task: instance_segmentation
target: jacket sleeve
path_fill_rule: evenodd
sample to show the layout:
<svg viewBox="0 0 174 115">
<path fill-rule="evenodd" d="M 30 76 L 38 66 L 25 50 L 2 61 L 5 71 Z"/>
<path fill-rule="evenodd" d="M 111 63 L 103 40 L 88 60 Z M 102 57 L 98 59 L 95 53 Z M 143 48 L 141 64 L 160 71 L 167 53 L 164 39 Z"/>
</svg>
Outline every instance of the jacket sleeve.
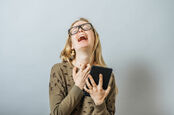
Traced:
<svg viewBox="0 0 174 115">
<path fill-rule="evenodd" d="M 114 115 L 115 113 L 115 107 L 116 93 L 116 86 L 114 74 L 112 72 L 111 76 L 111 80 L 110 78 L 109 84 L 111 87 L 111 89 L 107 97 L 103 103 L 99 105 L 95 105 L 94 111 L 92 115 Z"/>
<path fill-rule="evenodd" d="M 53 115 L 67 115 L 71 114 L 71 113 L 76 106 L 79 102 L 83 95 L 83 91 L 77 86 L 75 84 L 67 95 L 66 92 L 66 85 L 63 76 L 64 78 L 62 71 L 60 70 L 60 66 L 59 64 L 55 64 L 51 69 L 49 85 L 49 92 L 50 110 L 50 114 Z"/>
</svg>

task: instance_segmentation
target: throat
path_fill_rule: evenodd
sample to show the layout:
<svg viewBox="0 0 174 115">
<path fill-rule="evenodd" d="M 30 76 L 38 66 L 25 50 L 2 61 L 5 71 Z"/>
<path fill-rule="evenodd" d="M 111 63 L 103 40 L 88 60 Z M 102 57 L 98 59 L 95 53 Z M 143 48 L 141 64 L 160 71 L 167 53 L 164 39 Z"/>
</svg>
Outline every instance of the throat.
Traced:
<svg viewBox="0 0 174 115">
<path fill-rule="evenodd" d="M 89 55 L 85 55 L 81 56 L 83 55 L 79 56 L 77 54 L 75 60 L 73 60 L 73 65 L 74 65 L 79 68 L 80 68 L 80 64 L 88 64 L 92 65 L 93 61 L 93 56 Z"/>
</svg>

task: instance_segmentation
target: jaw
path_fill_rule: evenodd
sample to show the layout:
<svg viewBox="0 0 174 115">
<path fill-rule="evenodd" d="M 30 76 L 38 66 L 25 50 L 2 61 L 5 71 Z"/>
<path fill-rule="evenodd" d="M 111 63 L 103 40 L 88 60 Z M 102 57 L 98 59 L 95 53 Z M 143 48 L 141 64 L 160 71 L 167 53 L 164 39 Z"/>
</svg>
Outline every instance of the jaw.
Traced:
<svg viewBox="0 0 174 115">
<path fill-rule="evenodd" d="M 90 40 L 93 39 L 89 37 L 89 38 L 86 39 L 88 40 L 83 40 L 79 42 L 78 43 L 78 39 L 76 38 L 74 38 L 74 39 L 73 43 L 74 41 L 73 45 L 74 49 L 78 52 L 82 52 L 80 51 L 87 52 L 91 52 L 92 48 L 93 50 L 93 45 L 95 45 L 90 42 L 94 42 Z"/>
</svg>

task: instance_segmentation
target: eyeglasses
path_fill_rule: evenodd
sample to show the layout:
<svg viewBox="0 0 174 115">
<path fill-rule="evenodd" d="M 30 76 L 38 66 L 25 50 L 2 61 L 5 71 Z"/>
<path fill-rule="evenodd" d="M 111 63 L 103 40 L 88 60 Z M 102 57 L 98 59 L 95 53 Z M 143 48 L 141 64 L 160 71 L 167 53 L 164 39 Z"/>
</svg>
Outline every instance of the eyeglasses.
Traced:
<svg viewBox="0 0 174 115">
<path fill-rule="evenodd" d="M 68 32 L 70 35 L 74 35 L 74 34 L 78 33 L 78 32 L 80 28 L 85 31 L 87 31 L 93 28 L 93 27 L 91 23 L 85 23 L 80 25 L 72 27 L 68 30 Z"/>
</svg>

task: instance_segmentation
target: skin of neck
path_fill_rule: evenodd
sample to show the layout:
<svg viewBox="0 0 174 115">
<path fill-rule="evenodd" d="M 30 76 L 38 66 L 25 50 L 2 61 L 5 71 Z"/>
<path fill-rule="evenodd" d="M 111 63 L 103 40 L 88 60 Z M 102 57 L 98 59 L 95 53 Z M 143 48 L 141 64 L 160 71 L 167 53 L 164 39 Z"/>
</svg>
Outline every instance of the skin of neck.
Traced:
<svg viewBox="0 0 174 115">
<path fill-rule="evenodd" d="M 79 68 L 80 68 L 80 64 L 88 64 L 92 65 L 93 64 L 94 56 L 92 53 L 92 50 L 86 49 L 87 48 L 83 49 L 76 50 L 76 58 L 73 60 L 72 64 L 73 62 L 73 66 L 74 65 Z"/>
</svg>

